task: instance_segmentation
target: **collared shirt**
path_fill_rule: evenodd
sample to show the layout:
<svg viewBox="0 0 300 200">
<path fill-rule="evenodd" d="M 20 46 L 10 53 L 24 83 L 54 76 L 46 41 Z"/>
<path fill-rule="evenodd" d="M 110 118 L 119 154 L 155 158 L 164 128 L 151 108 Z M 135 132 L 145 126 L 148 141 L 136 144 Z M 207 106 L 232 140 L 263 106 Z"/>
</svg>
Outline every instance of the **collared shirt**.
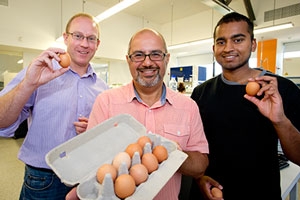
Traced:
<svg viewBox="0 0 300 200">
<path fill-rule="evenodd" d="M 16 122 L 9 127 L 0 129 L 0 136 L 11 137 L 13 136 L 20 123 L 27 118 L 29 119 L 29 130 L 20 149 L 18 157 L 25 163 L 35 167 L 44 168 L 49 168 L 45 161 L 45 156 L 50 150 L 77 135 L 75 129 L 73 122 L 78 121 L 78 117 L 89 117 L 92 106 L 97 95 L 107 89 L 108 87 L 105 82 L 97 77 L 90 65 L 86 74 L 81 77 L 75 72 L 70 69 L 62 75 L 41 86 L 33 93 L 23 109 Z M 5 94 L 17 85 L 24 78 L 27 68 L 25 68 L 0 92 L 0 96 Z M 59 69 L 60 67 L 57 61 L 53 60 L 52 64 L 54 69 Z"/>
<path fill-rule="evenodd" d="M 133 83 L 130 83 L 125 86 L 103 92 L 97 98 L 93 107 L 89 120 L 88 129 L 93 127 L 107 119 L 120 114 L 130 114 L 147 128 L 147 132 L 151 132 L 177 142 L 184 151 L 198 151 L 202 153 L 209 153 L 208 144 L 204 132 L 198 108 L 196 104 L 192 99 L 163 86 L 164 88 L 162 98 L 150 107 L 142 101 L 133 87 Z M 175 173 L 174 175 L 161 190 L 155 199 L 169 200 L 174 200 L 178 199 L 178 195 L 180 190 L 181 174 Z"/>
</svg>

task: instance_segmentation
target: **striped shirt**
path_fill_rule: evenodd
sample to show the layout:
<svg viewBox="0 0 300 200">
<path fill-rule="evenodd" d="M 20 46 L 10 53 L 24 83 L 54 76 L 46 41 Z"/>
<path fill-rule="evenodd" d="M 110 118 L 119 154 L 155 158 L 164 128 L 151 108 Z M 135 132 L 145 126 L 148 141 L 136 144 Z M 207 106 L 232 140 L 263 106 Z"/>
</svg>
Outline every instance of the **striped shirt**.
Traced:
<svg viewBox="0 0 300 200">
<path fill-rule="evenodd" d="M 81 77 L 75 72 L 70 69 L 62 75 L 41 86 L 33 93 L 23 109 L 16 122 L 9 127 L 0 129 L 0 136 L 11 137 L 13 136 L 20 123 L 27 118 L 29 119 L 29 129 L 23 144 L 20 149 L 18 157 L 26 164 L 36 167 L 43 168 L 49 168 L 45 161 L 45 156 L 50 150 L 59 145 L 76 136 L 76 132 L 73 123 L 78 120 L 78 117 L 89 117 L 92 106 L 97 95 L 107 89 L 108 87 L 105 82 L 98 78 L 92 68 L 89 66 L 86 74 Z M 0 96 L 5 94 L 17 85 L 24 78 L 27 68 L 25 68 L 0 92 Z M 57 61 L 53 60 L 53 69 L 59 69 L 60 67 Z"/>
</svg>

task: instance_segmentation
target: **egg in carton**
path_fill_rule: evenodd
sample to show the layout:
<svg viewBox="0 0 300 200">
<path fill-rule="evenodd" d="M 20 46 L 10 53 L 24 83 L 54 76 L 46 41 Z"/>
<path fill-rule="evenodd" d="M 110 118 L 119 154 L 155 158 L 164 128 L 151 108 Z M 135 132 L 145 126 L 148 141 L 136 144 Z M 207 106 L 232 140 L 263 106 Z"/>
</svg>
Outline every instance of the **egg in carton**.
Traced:
<svg viewBox="0 0 300 200">
<path fill-rule="evenodd" d="M 102 185 L 93 177 L 89 180 L 79 185 L 77 189 L 78 198 L 83 199 L 109 200 L 119 199 L 115 193 L 114 186 L 114 181 L 109 173 L 105 175 L 105 179 Z M 162 137 L 156 134 L 149 133 L 145 134 L 150 138 L 152 143 L 146 143 L 143 149 L 143 154 L 152 153 L 153 149 L 157 146 L 162 145 L 167 149 L 168 155 L 177 149 L 176 143 L 166 140 L 162 140 Z M 135 152 L 131 160 L 131 167 L 137 164 L 141 164 L 141 157 L 139 152 Z M 127 164 L 124 161 L 120 166 L 118 172 L 118 176 L 129 173 Z M 156 170 L 150 173 L 146 181 L 140 184 L 135 188 L 135 192 L 140 190 L 147 182 L 147 180 L 151 180 L 154 175 L 156 174 Z M 127 199 L 139 199 L 134 192 L 133 195 L 126 198 Z M 157 170 L 159 170 L 162 165 L 163 166 L 165 161 L 161 162 Z"/>
<path fill-rule="evenodd" d="M 103 183 L 99 184 L 96 178 L 97 169 L 104 163 L 112 163 L 114 156 L 125 149 L 128 144 L 136 142 L 139 137 L 146 135 L 150 137 L 152 142 L 151 149 L 160 144 L 166 147 L 168 151 L 168 159 L 160 164 L 158 169 L 150 174 L 146 181 L 137 186 L 133 194 L 125 199 L 128 200 L 153 199 L 161 189 L 178 169 L 187 157 L 187 154 L 177 149 L 176 143 L 158 135 L 151 133 L 146 133 L 146 128 L 134 118 L 130 115 L 126 114 L 122 114 L 107 120 L 82 134 L 79 135 L 51 150 L 46 156 L 46 162 L 53 170 L 64 184 L 71 186 L 78 185 L 77 190 L 78 197 L 83 200 L 89 200 L 110 199 L 112 200 L 119 199 L 113 190 L 114 183 L 109 176 L 105 178 Z M 145 151 L 150 151 L 150 146 L 144 148 Z M 131 161 L 135 163 L 140 161 Z"/>
</svg>

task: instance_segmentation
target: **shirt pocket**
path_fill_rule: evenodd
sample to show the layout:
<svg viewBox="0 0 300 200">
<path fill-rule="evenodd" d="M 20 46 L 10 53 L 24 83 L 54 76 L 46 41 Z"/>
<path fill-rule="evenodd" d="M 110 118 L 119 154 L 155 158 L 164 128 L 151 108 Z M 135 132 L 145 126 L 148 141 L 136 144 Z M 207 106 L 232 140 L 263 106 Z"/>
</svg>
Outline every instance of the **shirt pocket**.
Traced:
<svg viewBox="0 0 300 200">
<path fill-rule="evenodd" d="M 179 144 L 181 148 L 181 149 L 185 150 L 187 143 L 189 139 L 190 133 L 190 128 L 191 127 L 187 126 L 172 124 L 164 124 L 164 134 L 166 138 L 175 142 Z"/>
</svg>

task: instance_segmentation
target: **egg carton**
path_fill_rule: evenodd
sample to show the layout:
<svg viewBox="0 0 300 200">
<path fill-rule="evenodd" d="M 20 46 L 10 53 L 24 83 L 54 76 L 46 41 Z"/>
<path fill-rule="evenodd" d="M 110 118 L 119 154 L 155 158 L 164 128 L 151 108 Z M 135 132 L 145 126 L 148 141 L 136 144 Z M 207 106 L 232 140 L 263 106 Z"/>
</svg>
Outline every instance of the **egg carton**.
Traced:
<svg viewBox="0 0 300 200">
<path fill-rule="evenodd" d="M 72 186 L 78 185 L 77 190 L 77 195 L 83 200 L 120 200 L 114 193 L 113 188 L 113 183 L 110 176 L 105 177 L 103 184 L 99 184 L 96 179 L 96 174 L 99 167 L 105 163 L 112 163 L 113 157 L 120 152 L 125 150 L 128 145 L 137 141 L 139 137 L 145 135 L 149 136 L 153 143 L 152 149 L 155 145 L 162 144 L 168 149 L 168 159 L 161 163 L 158 169 L 150 174 L 146 182 L 140 184 L 132 195 L 125 200 L 142 200 L 153 199 L 161 189 L 178 169 L 188 156 L 184 152 L 177 150 L 176 143 L 158 135 L 146 132 L 146 128 L 132 116 L 127 114 L 122 114 L 111 118 L 89 130 L 75 137 L 51 150 L 45 157 L 47 163 L 65 185 Z"/>
</svg>

